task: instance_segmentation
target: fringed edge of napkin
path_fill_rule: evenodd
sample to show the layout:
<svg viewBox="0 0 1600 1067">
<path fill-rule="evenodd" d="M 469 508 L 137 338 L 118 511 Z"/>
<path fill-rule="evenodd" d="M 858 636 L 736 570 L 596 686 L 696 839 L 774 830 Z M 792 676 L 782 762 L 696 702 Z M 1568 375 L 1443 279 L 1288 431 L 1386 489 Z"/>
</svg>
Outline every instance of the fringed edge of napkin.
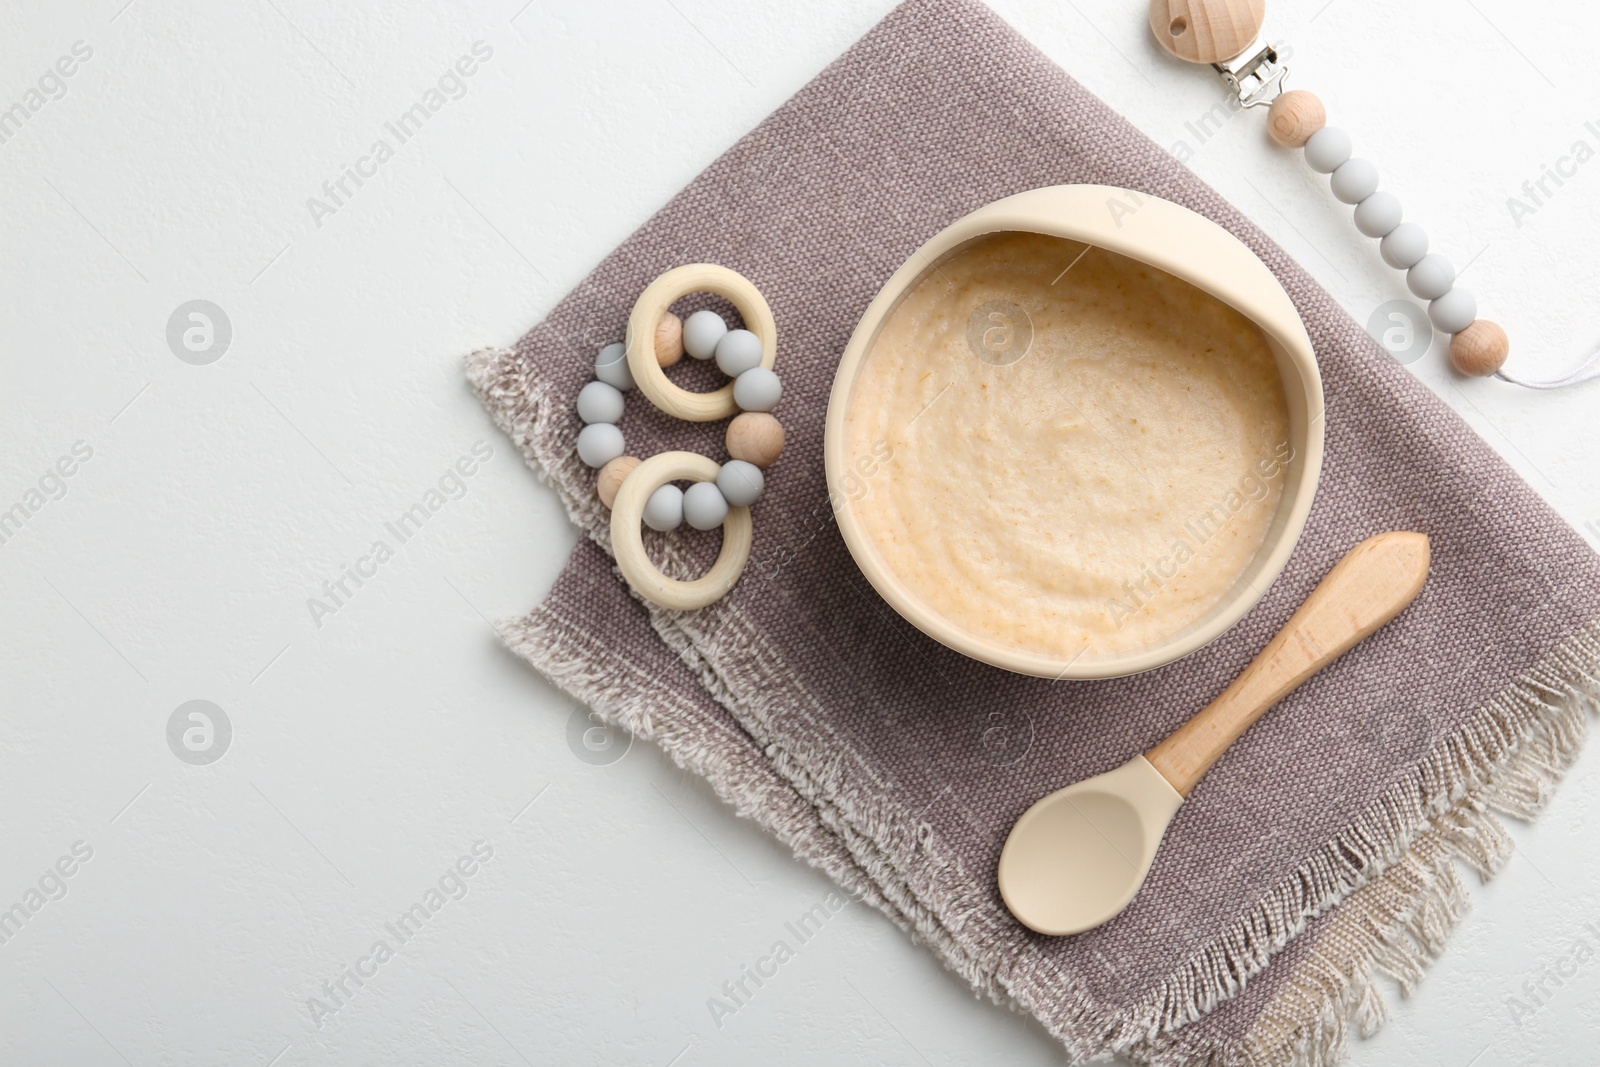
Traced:
<svg viewBox="0 0 1600 1067">
<path fill-rule="evenodd" d="M 510 648 L 607 720 L 664 747 L 676 763 L 703 776 L 740 815 L 756 817 L 799 855 L 936 949 L 942 962 L 999 1003 L 1040 1009 L 1045 1027 L 1077 1056 L 1114 1051 L 1160 1067 L 1323 1067 L 1344 1057 L 1352 1020 L 1364 1036 L 1376 1032 L 1388 1016 L 1378 978 L 1388 976 L 1407 995 L 1438 955 L 1470 903 L 1457 858 L 1488 880 L 1515 849 L 1498 815 L 1533 818 L 1583 746 L 1587 714 L 1600 704 L 1600 621 L 1574 635 L 1461 725 L 1406 776 L 1387 788 L 1364 814 L 1110 1025 L 1095 1026 L 1072 1004 L 1041 1004 L 1041 989 L 1013 989 L 1006 974 L 985 973 L 961 941 L 906 885 L 884 886 L 870 874 L 904 874 L 871 862 L 877 847 L 834 808 L 805 810 L 820 798 L 800 780 L 778 789 L 756 766 L 721 766 L 706 758 L 705 740 L 663 731 L 632 700 L 638 687 L 593 666 L 580 634 L 537 611 L 502 628 Z M 467 375 L 484 406 L 588 537 L 610 552 L 608 513 L 594 496 L 572 492 L 590 473 L 575 456 L 575 435 L 513 350 L 493 347 L 467 356 Z M 1237 994 L 1313 920 L 1338 906 L 1312 948 L 1238 1043 L 1185 1028 Z M 667 644 L 726 707 L 732 697 L 670 613 L 651 608 L 651 622 Z M 804 771 L 785 759 L 785 774 Z"/>
<path fill-rule="evenodd" d="M 1392 978 L 1403 996 L 1413 992 L 1471 902 L 1456 859 L 1466 862 L 1485 882 L 1503 867 L 1516 849 L 1500 815 L 1530 821 L 1542 811 L 1584 745 L 1590 714 L 1600 711 L 1600 622 L 1577 633 L 1466 722 L 1446 743 L 1378 802 L 1385 815 L 1371 821 L 1402 826 L 1416 818 L 1429 820 L 1410 842 L 1396 835 L 1405 852 L 1379 876 L 1350 892 L 1294 978 L 1258 1018 L 1247 1039 L 1246 1064 L 1319 1065 L 1335 1062 L 1344 1052 L 1352 1019 L 1363 1037 L 1376 1033 L 1388 1016 L 1377 978 Z M 1337 839 L 1350 848 L 1367 819 Z"/>
<path fill-rule="evenodd" d="M 1403 996 L 1412 993 L 1471 903 L 1458 858 L 1487 880 L 1502 868 L 1516 848 L 1499 815 L 1531 820 L 1541 811 L 1583 746 L 1590 712 L 1600 711 L 1600 625 L 1599 621 L 1571 637 L 1461 725 L 1408 775 L 1388 788 L 1362 817 L 1331 840 L 1289 878 L 1147 998 L 1132 1020 L 1167 1031 L 1199 1018 L 1236 993 L 1314 918 L 1338 906 L 1290 981 L 1276 993 L 1237 1049 L 1198 1047 L 1182 1038 L 1147 1048 L 1152 1063 L 1274 1067 L 1317 1067 L 1338 1062 L 1345 1054 L 1352 1020 L 1363 1037 L 1374 1034 L 1388 1018 L 1379 977 L 1392 978 Z M 1144 1040 L 1122 1045 L 1137 1053 Z"/>
</svg>

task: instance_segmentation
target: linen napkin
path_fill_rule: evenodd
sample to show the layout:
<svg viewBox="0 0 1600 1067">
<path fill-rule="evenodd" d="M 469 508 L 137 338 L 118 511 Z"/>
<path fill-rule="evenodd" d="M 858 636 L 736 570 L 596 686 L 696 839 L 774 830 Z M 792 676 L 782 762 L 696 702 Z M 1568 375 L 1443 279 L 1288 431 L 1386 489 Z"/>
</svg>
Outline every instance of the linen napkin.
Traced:
<svg viewBox="0 0 1600 1067">
<path fill-rule="evenodd" d="M 468 373 L 485 405 L 586 531 L 546 602 L 505 628 L 514 650 L 572 695 L 705 777 L 730 804 L 890 917 L 982 993 L 1038 1017 L 1075 1058 L 1114 1050 L 1140 1063 L 1292 1064 L 1338 1059 L 1352 1018 L 1369 1031 L 1383 1019 L 1375 975 L 1413 986 L 1466 906 L 1458 856 L 1488 874 L 1510 849 L 1495 813 L 1532 814 L 1577 751 L 1600 660 L 1600 564 L 1584 542 L 1444 405 L 1378 348 L 1327 294 L 1243 215 L 1066 75 L 986 8 L 970 0 L 910 0 L 728 151 L 616 250 L 513 348 L 474 352 Z M 1209 216 L 1268 263 L 1297 305 L 1318 353 L 1326 389 L 1326 459 L 1315 507 L 1290 564 L 1252 613 L 1214 645 L 1156 672 L 1108 682 L 1053 682 L 1010 674 L 964 658 L 919 633 L 877 597 L 844 548 L 831 514 L 822 466 L 822 423 L 835 366 L 858 318 L 890 273 L 931 235 L 977 206 L 1024 189 L 1066 183 L 1102 183 L 1166 198 Z M 594 473 L 577 460 L 575 400 L 601 344 L 622 339 L 632 301 L 662 271 L 694 261 L 722 263 L 750 277 L 775 310 L 787 446 L 754 510 L 755 542 L 749 571 L 724 601 L 693 613 L 662 611 L 633 597 L 614 568 Z M 1433 539 L 1432 577 L 1411 608 L 1276 707 L 1221 759 L 1176 815 L 1140 896 L 1111 923 L 1072 938 L 1036 936 L 1009 917 L 994 886 L 997 854 L 1012 823 L 1035 799 L 1145 751 L 1223 689 L 1348 548 L 1375 532 L 1419 529 Z M 633 392 L 621 425 L 633 456 L 681 448 L 723 459 L 723 426 L 672 421 Z M 669 574 L 697 574 L 715 553 L 718 536 L 685 529 L 646 540 Z M 685 385 L 710 387 L 705 368 L 684 363 Z"/>
</svg>

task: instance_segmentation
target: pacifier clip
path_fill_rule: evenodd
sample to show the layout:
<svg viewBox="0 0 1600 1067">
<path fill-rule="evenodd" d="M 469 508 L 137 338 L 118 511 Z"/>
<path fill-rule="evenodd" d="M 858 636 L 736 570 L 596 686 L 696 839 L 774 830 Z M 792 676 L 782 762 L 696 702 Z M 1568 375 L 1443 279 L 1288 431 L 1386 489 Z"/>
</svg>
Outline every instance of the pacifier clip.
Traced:
<svg viewBox="0 0 1600 1067">
<path fill-rule="evenodd" d="M 1353 155 L 1352 138 L 1343 130 L 1327 125 L 1325 107 L 1315 95 L 1304 90 L 1283 91 L 1288 70 L 1273 47 L 1260 39 L 1266 0 L 1149 0 L 1149 26 L 1164 50 L 1186 62 L 1210 64 L 1244 108 L 1267 106 L 1267 133 L 1280 146 L 1302 149 L 1306 163 L 1316 172 L 1328 175 L 1334 197 L 1354 207 L 1354 222 L 1361 233 L 1379 242 L 1379 254 L 1388 265 L 1405 273 L 1407 286 L 1416 297 L 1427 302 L 1427 315 L 1435 328 L 1451 336 L 1448 359 L 1455 370 L 1466 376 L 1493 376 L 1510 383 L 1537 389 L 1561 388 L 1600 376 L 1600 348 L 1569 374 L 1540 381 L 1514 376 L 1502 369 L 1511 348 L 1508 336 L 1500 325 L 1477 316 L 1477 299 L 1457 283 L 1455 266 L 1444 254 L 1430 251 L 1428 235 L 1419 224 L 1404 221 L 1402 205 L 1395 195 L 1381 189 L 1378 168 L 1370 161 Z"/>
</svg>

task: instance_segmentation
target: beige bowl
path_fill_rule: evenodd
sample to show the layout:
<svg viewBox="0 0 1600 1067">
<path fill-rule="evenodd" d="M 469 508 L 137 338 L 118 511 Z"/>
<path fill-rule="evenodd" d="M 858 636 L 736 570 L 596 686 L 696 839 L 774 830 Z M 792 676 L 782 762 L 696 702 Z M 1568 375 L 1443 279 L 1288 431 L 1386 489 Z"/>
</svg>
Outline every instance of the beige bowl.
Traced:
<svg viewBox="0 0 1600 1067">
<path fill-rule="evenodd" d="M 896 271 L 865 312 L 843 355 L 832 390 L 825 431 L 825 468 L 836 515 L 846 544 L 870 583 L 903 617 L 940 642 L 978 660 L 1013 671 L 1042 677 L 1087 679 L 1124 676 L 1162 666 L 1208 644 L 1235 624 L 1258 600 L 1281 571 L 1301 533 L 1313 499 L 1323 457 L 1323 390 L 1311 343 L 1292 302 L 1265 264 L 1231 234 L 1198 214 L 1170 202 L 1108 186 L 1078 185 L 1035 189 L 992 203 L 962 218 L 930 240 Z M 1189 283 L 1236 309 L 1259 328 L 1277 359 L 1289 411 L 1289 438 L 1297 456 L 1287 473 L 1277 510 L 1258 553 L 1219 603 L 1203 617 L 1157 645 L 1114 657 L 1079 660 L 1064 648 L 1059 656 L 1043 655 L 972 635 L 939 615 L 886 566 L 855 512 L 855 479 L 846 447 L 846 420 L 855 381 L 880 330 L 904 294 L 935 265 L 975 238 L 1008 230 L 1044 234 L 1087 243 L 1151 265 Z"/>
</svg>

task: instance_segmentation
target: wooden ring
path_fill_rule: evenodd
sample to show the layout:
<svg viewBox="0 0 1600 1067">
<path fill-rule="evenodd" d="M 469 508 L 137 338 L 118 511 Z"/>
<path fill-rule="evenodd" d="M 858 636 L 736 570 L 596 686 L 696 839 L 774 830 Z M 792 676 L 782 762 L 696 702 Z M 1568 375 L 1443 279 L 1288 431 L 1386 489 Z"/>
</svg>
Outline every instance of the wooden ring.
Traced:
<svg viewBox="0 0 1600 1067">
<path fill-rule="evenodd" d="M 644 506 L 656 489 L 674 480 L 714 481 L 721 467 L 714 460 L 693 452 L 675 451 L 661 453 L 643 462 L 626 477 L 616 495 L 612 509 L 610 531 L 615 561 L 632 588 L 654 604 L 673 610 L 691 610 L 707 606 L 723 597 L 737 583 L 747 566 L 753 542 L 753 526 L 748 507 L 731 506 L 723 524 L 723 542 L 718 557 L 706 574 L 690 582 L 665 577 L 649 558 L 643 544 L 641 529 Z"/>
<path fill-rule="evenodd" d="M 709 292 L 728 299 L 742 315 L 746 327 L 759 338 L 762 348 L 761 367 L 771 370 L 776 358 L 776 325 L 768 304 L 750 280 L 731 269 L 713 264 L 689 264 L 667 271 L 648 286 L 633 306 L 626 331 L 626 356 L 629 369 L 640 392 L 666 414 L 688 421 L 708 422 L 730 417 L 739 411 L 733 397 L 733 382 L 709 393 L 691 393 L 668 380 L 654 352 L 657 325 L 672 303 L 693 292 Z"/>
</svg>

